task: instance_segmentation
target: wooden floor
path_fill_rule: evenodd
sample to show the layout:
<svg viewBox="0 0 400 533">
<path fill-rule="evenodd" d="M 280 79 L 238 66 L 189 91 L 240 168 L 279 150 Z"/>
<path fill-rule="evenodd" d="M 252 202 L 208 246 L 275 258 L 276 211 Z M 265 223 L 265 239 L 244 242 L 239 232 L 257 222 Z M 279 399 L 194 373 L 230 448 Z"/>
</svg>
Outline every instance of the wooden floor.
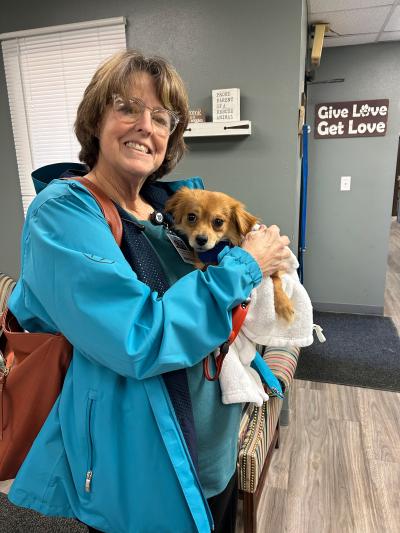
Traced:
<svg viewBox="0 0 400 533">
<path fill-rule="evenodd" d="M 258 515 L 259 522 L 258 533 L 400 533 L 400 393 L 295 380 L 291 389 L 289 426 L 282 429 L 281 448 L 274 453 Z M 393 219 L 392 224 L 385 299 L 385 316 L 391 316 L 400 333 L 400 225 Z M 242 533 L 241 513 L 239 508 L 238 533 Z"/>
<path fill-rule="evenodd" d="M 281 448 L 275 452 L 268 474 L 264 494 L 259 507 L 258 533 L 400 533 L 400 507 L 399 502 L 400 480 L 400 393 L 388 392 L 295 380 L 291 395 L 290 425 L 282 430 Z M 240 523 L 238 533 L 243 531 Z"/>
</svg>

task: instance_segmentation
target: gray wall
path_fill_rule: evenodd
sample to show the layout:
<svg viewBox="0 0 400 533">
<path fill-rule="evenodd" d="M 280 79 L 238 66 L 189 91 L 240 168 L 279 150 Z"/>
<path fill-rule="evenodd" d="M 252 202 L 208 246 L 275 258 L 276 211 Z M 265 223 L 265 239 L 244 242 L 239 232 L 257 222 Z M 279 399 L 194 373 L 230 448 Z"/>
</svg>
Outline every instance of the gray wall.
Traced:
<svg viewBox="0 0 400 533">
<path fill-rule="evenodd" d="M 385 137 L 331 139 L 318 140 L 310 137 L 309 170 L 308 249 L 305 256 L 305 284 L 316 307 L 325 310 L 350 310 L 363 312 L 382 313 L 383 307 L 389 232 L 400 125 L 399 89 L 400 85 L 400 42 L 333 48 L 324 50 L 320 67 L 317 71 L 316 80 L 324 80 L 332 78 L 346 78 L 344 83 L 309 85 L 308 96 L 308 122 L 313 128 L 315 104 L 325 102 L 389 98 L 388 132 Z M 350 192 L 339 192 L 340 176 L 352 176 L 352 187 Z"/>
<path fill-rule="evenodd" d="M 245 4 L 236 0 L 204 1 L 185 0 L 140 2 L 127 0 L 85 0 L 54 3 L 47 0 L 21 0 L 17 3 L 7 0 L 2 2 L 0 32 L 5 32 L 123 15 L 128 18 L 127 37 L 128 46 L 141 49 L 146 54 L 156 53 L 169 58 L 175 65 L 187 84 L 192 107 L 204 106 L 211 116 L 211 89 L 239 87 L 241 91 L 241 117 L 252 121 L 253 133 L 249 138 L 190 141 L 190 152 L 171 176 L 176 177 L 201 175 L 210 189 L 221 190 L 241 198 L 251 211 L 262 217 L 267 224 L 276 223 L 292 238 L 294 251 L 297 245 L 299 190 L 299 167 L 297 125 L 299 95 L 303 87 L 306 21 L 305 0 L 253 0 Z M 1 259 L 0 270 L 16 277 L 19 271 L 19 246 L 23 216 L 2 61 L 0 67 L 0 156 L 2 163 L 0 210 L 0 239 Z"/>
</svg>

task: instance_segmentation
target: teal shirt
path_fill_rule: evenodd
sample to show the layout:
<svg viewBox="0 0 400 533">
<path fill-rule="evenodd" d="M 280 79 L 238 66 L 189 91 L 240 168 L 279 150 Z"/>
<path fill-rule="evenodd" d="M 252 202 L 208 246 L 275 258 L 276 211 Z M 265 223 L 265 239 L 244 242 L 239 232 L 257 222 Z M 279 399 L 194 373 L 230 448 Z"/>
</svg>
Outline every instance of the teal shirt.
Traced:
<svg viewBox="0 0 400 533">
<path fill-rule="evenodd" d="M 203 365 L 200 363 L 187 369 L 188 380 L 192 401 L 194 420 L 197 435 L 199 470 L 199 478 L 207 498 L 217 495 L 223 491 L 236 470 L 237 450 L 237 443 L 241 416 L 242 404 L 224 405 L 221 400 L 221 393 L 219 381 L 211 382 L 205 379 L 203 373 Z M 139 220 L 145 227 L 145 234 L 155 250 L 171 285 L 180 278 L 194 269 L 193 265 L 184 262 L 168 238 L 164 227 L 154 225 L 149 221 Z"/>
</svg>

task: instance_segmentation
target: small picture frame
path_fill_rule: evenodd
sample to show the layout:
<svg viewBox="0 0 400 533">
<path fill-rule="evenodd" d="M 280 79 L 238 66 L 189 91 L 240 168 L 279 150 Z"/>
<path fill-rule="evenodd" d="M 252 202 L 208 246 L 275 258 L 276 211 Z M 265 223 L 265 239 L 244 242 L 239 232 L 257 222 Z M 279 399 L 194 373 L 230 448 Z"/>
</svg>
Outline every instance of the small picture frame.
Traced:
<svg viewBox="0 0 400 533">
<path fill-rule="evenodd" d="M 240 88 L 231 88 L 229 89 L 220 89 L 212 90 L 213 112 L 213 122 L 227 122 L 240 121 Z"/>
<path fill-rule="evenodd" d="M 197 109 L 189 110 L 189 123 L 201 123 L 206 122 L 205 112 L 203 109 L 199 108 Z"/>
</svg>

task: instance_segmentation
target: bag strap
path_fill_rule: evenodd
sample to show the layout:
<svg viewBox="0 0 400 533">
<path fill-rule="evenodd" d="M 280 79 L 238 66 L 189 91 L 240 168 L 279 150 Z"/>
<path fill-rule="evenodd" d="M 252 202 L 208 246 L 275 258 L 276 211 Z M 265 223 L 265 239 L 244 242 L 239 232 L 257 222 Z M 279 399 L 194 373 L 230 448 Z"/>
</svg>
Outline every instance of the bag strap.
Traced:
<svg viewBox="0 0 400 533">
<path fill-rule="evenodd" d="M 65 177 L 59 179 L 78 181 L 88 189 L 97 202 L 103 213 L 118 245 L 121 246 L 123 230 L 122 223 L 117 208 L 110 198 L 97 186 L 85 177 L 80 177 Z M 8 308 L 7 306 L 4 311 L 0 316 L 0 348 L 6 342 L 2 338 L 4 336 L 4 331 L 19 332 L 23 332 L 23 330 L 14 316 Z"/>
<path fill-rule="evenodd" d="M 78 181 L 88 189 L 97 202 L 103 213 L 119 247 L 121 247 L 123 229 L 121 220 L 117 208 L 110 198 L 104 193 L 93 183 L 85 177 L 61 178 L 61 179 Z M 23 330 L 14 316 L 7 306 L 3 313 L 0 316 L 0 352 L 5 349 L 5 333 L 10 327 L 10 332 L 23 332 Z M 3 389 L 6 378 L 12 364 L 13 354 L 11 359 L 4 353 L 0 353 L 1 360 L 2 365 L 0 369 L 0 440 L 3 440 L 3 408 L 2 401 Z"/>
<path fill-rule="evenodd" d="M 252 362 L 251 361 L 251 366 L 257 371 L 260 376 L 262 380 L 268 387 L 273 394 L 277 396 L 281 399 L 284 399 L 284 393 L 281 385 L 279 381 L 272 371 L 269 367 L 267 363 L 257 350 L 256 355 Z"/>
<path fill-rule="evenodd" d="M 216 357 L 214 354 L 215 364 L 215 372 L 212 376 L 209 369 L 209 355 L 203 360 L 203 371 L 205 378 L 209 381 L 216 381 L 219 377 L 225 357 L 229 350 L 230 345 L 234 342 L 242 326 L 247 314 L 249 304 L 251 300 L 250 297 L 237 306 L 232 311 L 232 330 L 228 339 L 219 348 L 220 352 Z"/>
<path fill-rule="evenodd" d="M 117 208 L 111 199 L 96 185 L 87 178 L 78 176 L 72 177 L 59 178 L 61 179 L 78 181 L 88 189 L 97 202 L 103 213 L 119 247 L 121 247 L 123 229 L 121 220 Z"/>
</svg>

